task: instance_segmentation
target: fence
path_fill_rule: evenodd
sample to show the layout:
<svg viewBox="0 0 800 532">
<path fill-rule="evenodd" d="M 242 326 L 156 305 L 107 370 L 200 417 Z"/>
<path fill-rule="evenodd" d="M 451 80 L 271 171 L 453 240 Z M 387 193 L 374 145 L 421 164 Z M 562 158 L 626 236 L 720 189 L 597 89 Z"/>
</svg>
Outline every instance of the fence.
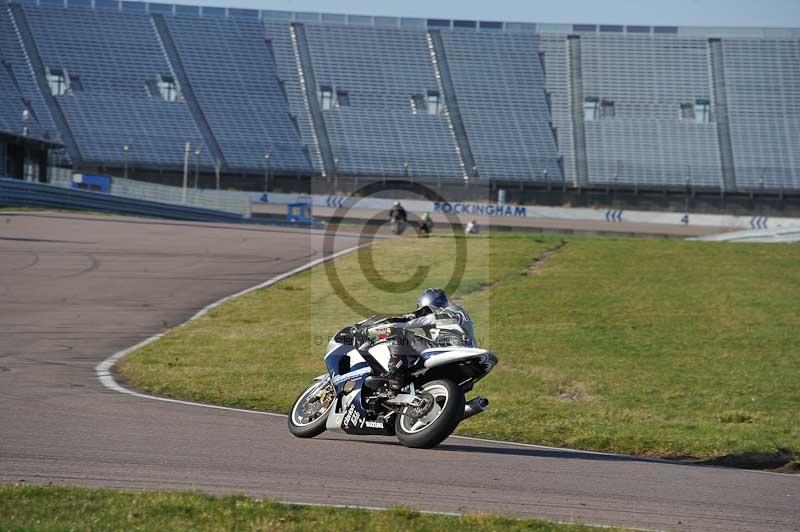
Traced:
<svg viewBox="0 0 800 532">
<path fill-rule="evenodd" d="M 231 213 L 247 218 L 250 218 L 250 202 L 247 194 L 220 190 L 187 188 L 186 193 L 186 202 L 183 201 L 183 188 L 116 177 L 112 177 L 111 194 L 115 196 L 150 201 L 175 205 L 182 205 Z M 59 186 L 70 187 L 72 183 L 72 172 L 64 169 L 50 168 L 49 172 L 51 183 Z"/>
<path fill-rule="evenodd" d="M 47 184 L 27 182 L 13 179 L 0 178 L 0 206 L 36 206 L 67 209 L 76 209 L 130 215 L 196 221 L 240 223 L 249 220 L 237 214 L 204 208 L 174 205 L 158 202 L 112 195 L 103 193 L 73 189 Z"/>
</svg>

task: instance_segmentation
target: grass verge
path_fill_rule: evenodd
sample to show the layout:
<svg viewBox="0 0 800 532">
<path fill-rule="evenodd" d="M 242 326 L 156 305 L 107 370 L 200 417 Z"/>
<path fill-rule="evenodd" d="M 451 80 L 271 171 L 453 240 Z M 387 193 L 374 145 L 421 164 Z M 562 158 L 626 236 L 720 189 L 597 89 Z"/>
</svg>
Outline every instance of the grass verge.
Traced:
<svg viewBox="0 0 800 532">
<path fill-rule="evenodd" d="M 129 492 L 112 490 L 40 486 L 0 485 L 0 529 L 8 531 L 37 530 L 41 531 L 72 530 L 98 531 L 113 530 L 201 530 L 205 531 L 228 530 L 309 531 L 332 530 L 395 531 L 436 531 L 440 530 L 573 532 L 599 530 L 585 526 L 549 523 L 544 521 L 480 515 L 466 516 L 451 516 L 419 513 L 400 508 L 383 511 L 376 511 L 282 504 L 240 496 L 215 497 L 193 492 Z"/>
<path fill-rule="evenodd" d="M 546 235 L 496 234 L 469 239 L 464 274 L 455 296 L 471 313 L 483 345 L 497 351 L 501 364 L 477 388 L 493 402 L 491 410 L 460 425 L 458 434 L 600 451 L 696 459 L 746 467 L 775 467 L 775 460 L 790 465 L 798 460 L 800 428 L 795 419 L 800 403 L 800 267 L 800 247 L 791 245 L 734 244 Z M 247 408 L 285 412 L 312 376 L 323 372 L 324 341 L 339 327 L 360 317 L 341 301 L 321 267 L 215 308 L 208 315 L 123 359 L 117 368 L 129 385 L 156 394 Z M 377 242 L 371 259 L 363 254 L 349 254 L 334 261 L 345 292 L 387 313 L 406 312 L 413 304 L 420 284 L 402 282 L 419 267 L 426 268 L 424 286 L 444 285 L 450 275 L 456 250 L 454 238 L 438 237 L 424 240 L 407 239 Z"/>
</svg>

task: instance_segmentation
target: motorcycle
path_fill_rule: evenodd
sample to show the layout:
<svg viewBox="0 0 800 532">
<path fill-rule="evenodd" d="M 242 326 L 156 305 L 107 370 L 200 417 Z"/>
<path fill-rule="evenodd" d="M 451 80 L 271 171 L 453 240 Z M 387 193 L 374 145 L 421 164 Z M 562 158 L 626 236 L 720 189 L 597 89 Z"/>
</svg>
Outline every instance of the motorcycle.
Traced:
<svg viewBox="0 0 800 532">
<path fill-rule="evenodd" d="M 496 365 L 498 360 L 494 353 L 484 349 L 452 346 L 432 347 L 423 351 L 409 371 L 408 382 L 399 392 L 391 390 L 383 375 L 386 371 L 390 355 L 388 348 L 392 322 L 374 315 L 353 326 L 342 328 L 328 343 L 325 361 L 328 371 L 314 379 L 314 383 L 301 393 L 289 412 L 288 424 L 291 434 L 301 438 L 312 438 L 330 429 L 348 434 L 394 436 L 405 446 L 416 448 L 433 448 L 453 432 L 461 421 L 487 410 L 489 400 L 479 396 L 467 402 L 465 396 L 481 378 L 485 377 Z M 377 339 L 361 341 L 369 327 L 379 330 Z"/>
<path fill-rule="evenodd" d="M 401 235 L 406 229 L 407 221 L 401 218 L 394 218 L 390 220 L 390 229 L 392 233 L 397 236 Z"/>
<path fill-rule="evenodd" d="M 421 237 L 428 237 L 432 232 L 433 226 L 433 222 L 429 216 L 423 216 L 419 223 L 418 236 Z"/>
</svg>

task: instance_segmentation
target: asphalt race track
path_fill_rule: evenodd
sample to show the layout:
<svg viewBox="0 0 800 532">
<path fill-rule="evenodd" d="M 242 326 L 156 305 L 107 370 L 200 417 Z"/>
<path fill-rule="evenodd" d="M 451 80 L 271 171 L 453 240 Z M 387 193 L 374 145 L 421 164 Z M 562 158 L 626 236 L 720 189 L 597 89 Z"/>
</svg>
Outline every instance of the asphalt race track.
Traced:
<svg viewBox="0 0 800 532">
<path fill-rule="evenodd" d="M 313 440 L 298 440 L 289 435 L 284 417 L 198 407 L 124 395 L 102 387 L 93 371 L 96 364 L 116 352 L 183 321 L 207 304 L 320 257 L 321 234 L 289 229 L 224 226 L 52 213 L 48 214 L 0 214 L 0 482 L 58 483 L 89 486 L 153 489 L 197 489 L 214 493 L 240 492 L 283 501 L 384 507 L 401 504 L 428 511 L 498 513 L 656 529 L 737 530 L 800 530 L 800 477 L 641 460 L 632 458 L 451 438 L 435 450 L 407 450 L 390 439 L 323 436 Z M 342 248 L 356 243 L 342 238 Z"/>
</svg>

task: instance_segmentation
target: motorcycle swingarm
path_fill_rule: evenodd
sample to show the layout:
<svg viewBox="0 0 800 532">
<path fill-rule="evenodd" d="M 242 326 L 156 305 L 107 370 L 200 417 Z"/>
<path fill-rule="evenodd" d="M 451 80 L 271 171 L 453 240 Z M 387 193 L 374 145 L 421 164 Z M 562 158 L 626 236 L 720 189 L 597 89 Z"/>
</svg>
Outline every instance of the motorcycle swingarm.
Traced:
<svg viewBox="0 0 800 532">
<path fill-rule="evenodd" d="M 384 404 L 393 406 L 398 407 L 406 407 L 404 406 L 417 407 L 424 405 L 424 400 L 420 397 L 416 395 L 402 393 L 398 394 L 392 398 L 384 401 Z"/>
</svg>

